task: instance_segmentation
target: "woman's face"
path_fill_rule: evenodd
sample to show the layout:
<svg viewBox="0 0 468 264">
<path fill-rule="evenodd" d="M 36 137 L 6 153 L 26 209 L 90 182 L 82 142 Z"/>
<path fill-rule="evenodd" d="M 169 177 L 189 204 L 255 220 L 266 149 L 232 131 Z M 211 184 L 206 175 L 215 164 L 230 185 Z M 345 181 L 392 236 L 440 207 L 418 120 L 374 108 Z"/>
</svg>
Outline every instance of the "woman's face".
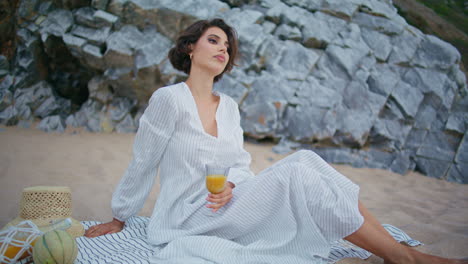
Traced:
<svg viewBox="0 0 468 264">
<path fill-rule="evenodd" d="M 223 30 L 217 27 L 209 27 L 204 33 L 192 47 L 192 53 L 191 51 L 192 59 L 191 70 L 195 69 L 210 72 L 214 76 L 221 74 L 225 68 L 229 60 L 229 55 L 227 51 L 229 45 L 227 36 Z"/>
</svg>

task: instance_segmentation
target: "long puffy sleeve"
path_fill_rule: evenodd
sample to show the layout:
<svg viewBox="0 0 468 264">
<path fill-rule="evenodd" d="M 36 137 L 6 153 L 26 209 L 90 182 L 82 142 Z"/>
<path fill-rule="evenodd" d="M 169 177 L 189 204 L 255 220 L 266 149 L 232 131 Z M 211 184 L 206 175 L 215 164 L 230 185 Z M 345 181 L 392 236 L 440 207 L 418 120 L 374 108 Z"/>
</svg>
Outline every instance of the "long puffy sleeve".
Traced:
<svg viewBox="0 0 468 264">
<path fill-rule="evenodd" d="M 149 101 L 149 104 L 140 119 L 139 128 L 136 134 L 133 147 L 133 157 L 127 169 L 113 194 L 111 204 L 113 216 L 119 220 L 124 221 L 138 213 L 143 206 L 146 199 L 154 183 L 161 158 L 164 153 L 170 138 L 175 128 L 175 124 L 177 119 L 177 105 L 175 99 L 168 88 L 160 88 L 154 92 Z"/>
<path fill-rule="evenodd" d="M 245 150 L 243 146 L 244 142 L 243 134 L 243 130 L 240 124 L 240 115 L 238 107 L 236 103 L 235 104 L 234 124 L 236 125 L 234 130 L 235 138 L 235 148 L 238 150 L 235 159 L 235 164 L 230 167 L 228 174 L 228 181 L 230 181 L 236 185 L 240 184 L 250 177 L 254 177 L 254 173 L 250 169 L 251 157 L 250 153 Z"/>
</svg>

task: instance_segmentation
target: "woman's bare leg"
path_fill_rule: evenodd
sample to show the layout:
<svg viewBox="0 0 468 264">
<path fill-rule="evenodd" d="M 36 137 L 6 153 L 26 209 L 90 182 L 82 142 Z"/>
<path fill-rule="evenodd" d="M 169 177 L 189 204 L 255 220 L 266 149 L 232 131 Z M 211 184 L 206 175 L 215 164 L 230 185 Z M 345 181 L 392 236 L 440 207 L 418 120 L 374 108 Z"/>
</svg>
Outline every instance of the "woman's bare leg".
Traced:
<svg viewBox="0 0 468 264">
<path fill-rule="evenodd" d="M 390 264 L 395 263 L 395 264 L 399 263 L 404 264 L 409 263 L 421 264 L 425 263 L 444 264 L 468 263 L 467 261 L 446 259 L 422 253 L 399 243 L 385 230 L 379 222 L 360 201 L 359 204 L 359 209 L 364 219 L 363 225 L 355 232 L 344 238 L 348 241 L 384 259 L 386 263 Z"/>
</svg>

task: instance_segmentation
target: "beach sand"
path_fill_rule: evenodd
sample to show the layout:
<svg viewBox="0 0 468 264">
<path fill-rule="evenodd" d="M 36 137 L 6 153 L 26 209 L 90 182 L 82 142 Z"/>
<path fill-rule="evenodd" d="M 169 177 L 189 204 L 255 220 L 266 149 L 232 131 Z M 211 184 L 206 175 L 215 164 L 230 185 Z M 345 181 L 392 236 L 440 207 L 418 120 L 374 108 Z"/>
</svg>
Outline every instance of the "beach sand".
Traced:
<svg viewBox="0 0 468 264">
<path fill-rule="evenodd" d="M 79 220 L 109 221 L 112 216 L 110 206 L 111 195 L 117 184 L 130 162 L 133 142 L 135 134 L 101 133 L 91 133 L 81 129 L 69 129 L 64 133 L 47 133 L 37 129 L 34 124 L 30 129 L 0 126 L 0 197 L 1 203 L 0 228 L 18 215 L 22 188 L 39 185 L 68 186 L 72 189 L 73 209 L 73 217 Z M 413 172 L 403 175 L 396 174 L 385 170 L 356 168 L 344 165 L 332 165 L 339 171 L 361 186 L 360 199 L 381 222 L 391 224 L 404 230 L 414 239 L 419 240 L 425 244 L 415 249 L 441 256 L 459 258 L 468 256 L 468 190 L 468 185 L 457 184 L 423 176 Z M 246 143 L 245 148 L 252 154 L 253 162 L 251 167 L 254 172 L 258 172 L 285 156 L 271 152 L 272 144 L 262 144 Z M 155 185 L 140 214 L 146 216 L 150 215 L 157 196 L 158 186 Z M 352 263 L 383 263 L 380 258 L 373 256 L 366 261 L 351 259 L 341 260 L 339 264 Z"/>
</svg>

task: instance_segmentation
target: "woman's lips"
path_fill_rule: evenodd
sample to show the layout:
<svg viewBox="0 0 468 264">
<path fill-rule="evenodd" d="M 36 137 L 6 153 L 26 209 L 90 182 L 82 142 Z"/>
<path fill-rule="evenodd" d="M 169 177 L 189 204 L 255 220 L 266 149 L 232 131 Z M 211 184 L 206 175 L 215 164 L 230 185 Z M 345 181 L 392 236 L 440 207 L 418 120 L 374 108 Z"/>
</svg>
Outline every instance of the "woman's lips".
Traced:
<svg viewBox="0 0 468 264">
<path fill-rule="evenodd" d="M 224 62 L 225 61 L 225 57 L 221 55 L 217 55 L 219 56 L 215 56 L 215 59 L 216 57 L 219 61 Z"/>
</svg>

